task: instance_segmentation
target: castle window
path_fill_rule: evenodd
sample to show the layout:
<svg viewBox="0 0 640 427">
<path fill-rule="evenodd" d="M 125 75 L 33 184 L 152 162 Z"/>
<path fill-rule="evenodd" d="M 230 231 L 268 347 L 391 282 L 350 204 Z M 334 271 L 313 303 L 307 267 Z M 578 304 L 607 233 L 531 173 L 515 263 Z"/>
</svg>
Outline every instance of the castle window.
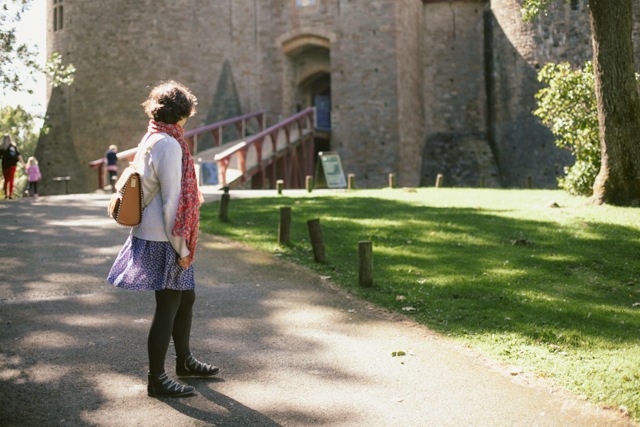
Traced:
<svg viewBox="0 0 640 427">
<path fill-rule="evenodd" d="M 54 3 L 53 16 L 53 27 L 54 31 L 61 30 L 63 29 L 63 6 L 61 5 L 57 5 L 63 2 L 63 0 L 54 0 L 53 3 Z"/>
<path fill-rule="evenodd" d="M 316 4 L 316 0 L 296 0 L 296 7 L 300 8 L 303 7 L 313 6 Z"/>
<path fill-rule="evenodd" d="M 579 10 L 579 0 L 571 0 L 570 4 L 571 10 Z"/>
</svg>

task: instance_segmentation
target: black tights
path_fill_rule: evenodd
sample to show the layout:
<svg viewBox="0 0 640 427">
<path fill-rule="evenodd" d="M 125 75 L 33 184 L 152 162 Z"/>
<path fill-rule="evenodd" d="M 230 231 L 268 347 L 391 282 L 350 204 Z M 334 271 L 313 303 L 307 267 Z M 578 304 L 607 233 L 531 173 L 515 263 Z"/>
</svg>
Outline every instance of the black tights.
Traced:
<svg viewBox="0 0 640 427">
<path fill-rule="evenodd" d="M 171 336 L 173 336 L 176 355 L 186 357 L 190 352 L 189 341 L 192 318 L 192 309 L 195 299 L 195 290 L 180 291 L 168 289 L 155 291 L 156 309 L 149 333 L 148 340 L 149 372 L 157 375 L 163 373 L 166 354 Z"/>
</svg>

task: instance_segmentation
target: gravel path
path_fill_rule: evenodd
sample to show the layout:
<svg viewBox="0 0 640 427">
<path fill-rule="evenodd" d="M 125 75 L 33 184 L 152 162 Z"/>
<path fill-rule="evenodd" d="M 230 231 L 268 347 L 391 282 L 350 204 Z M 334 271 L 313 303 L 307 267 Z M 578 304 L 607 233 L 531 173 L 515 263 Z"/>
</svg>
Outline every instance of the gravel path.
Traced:
<svg viewBox="0 0 640 427">
<path fill-rule="evenodd" d="M 129 231 L 106 217 L 107 195 L 72 195 L 0 203 L 0 409 L 0 426 L 342 426 L 636 426 L 620 415 L 588 405 L 530 375 L 509 376 L 508 368 L 492 362 L 439 336 L 401 316 L 383 311 L 338 289 L 308 271 L 280 259 L 213 236 L 201 235 L 196 264 L 197 297 L 192 335 L 192 349 L 197 358 L 219 365 L 222 373 L 214 380 L 184 380 L 198 389 L 196 396 L 178 399 L 156 399 L 146 396 L 146 336 L 154 310 L 153 294 L 115 289 L 104 278 Z M 414 355 L 391 358 L 391 351 L 410 348 Z M 173 374 L 173 358 L 167 362 L 167 373 Z"/>
</svg>

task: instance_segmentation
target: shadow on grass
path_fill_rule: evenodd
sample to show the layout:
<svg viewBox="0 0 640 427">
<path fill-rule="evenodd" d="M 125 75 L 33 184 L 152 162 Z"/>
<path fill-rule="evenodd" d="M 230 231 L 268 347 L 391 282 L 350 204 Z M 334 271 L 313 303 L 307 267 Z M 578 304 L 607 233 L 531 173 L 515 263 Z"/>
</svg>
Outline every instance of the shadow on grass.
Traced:
<svg viewBox="0 0 640 427">
<path fill-rule="evenodd" d="M 234 200 L 230 213 L 231 223 L 223 224 L 216 220 L 217 204 L 206 205 L 202 210 L 203 231 L 233 237 L 272 252 L 275 246 L 280 206 L 292 206 L 291 246 L 285 250 L 283 255 L 309 267 L 381 305 L 405 312 L 439 332 L 451 334 L 491 334 L 512 331 L 531 340 L 565 346 L 580 346 L 596 341 L 615 349 L 621 343 L 637 343 L 640 323 L 634 303 L 640 300 L 638 277 L 640 263 L 635 255 L 640 235 L 636 228 L 595 221 L 585 222 L 578 220 L 571 226 L 561 226 L 554 222 L 505 216 L 505 210 L 421 206 L 403 201 L 374 198 L 314 197 L 301 199 L 275 198 Z M 373 241 L 374 261 L 374 287 L 368 290 L 357 288 L 357 242 L 366 239 Z M 327 265 L 313 263 L 305 221 L 320 217 L 328 258 Z"/>
</svg>

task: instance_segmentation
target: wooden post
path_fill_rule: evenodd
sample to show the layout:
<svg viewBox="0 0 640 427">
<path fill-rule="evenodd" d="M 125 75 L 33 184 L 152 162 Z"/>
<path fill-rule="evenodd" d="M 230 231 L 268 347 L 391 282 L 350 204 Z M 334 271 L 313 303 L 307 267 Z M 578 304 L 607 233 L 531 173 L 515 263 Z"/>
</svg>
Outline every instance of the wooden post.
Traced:
<svg viewBox="0 0 640 427">
<path fill-rule="evenodd" d="M 316 262 L 326 262 L 326 255 L 322 232 L 319 219 L 308 220 L 307 223 L 309 234 L 314 256 Z"/>
<path fill-rule="evenodd" d="M 277 193 L 278 195 L 282 195 L 283 190 L 284 186 L 284 181 L 282 180 L 277 180 L 276 183 Z"/>
<path fill-rule="evenodd" d="M 438 174 L 436 180 L 436 185 L 435 183 L 436 188 L 439 188 L 443 186 L 443 174 Z"/>
<path fill-rule="evenodd" d="M 481 175 L 480 180 L 480 186 L 481 188 L 485 188 L 486 186 L 486 175 Z"/>
<path fill-rule="evenodd" d="M 372 241 L 359 241 L 358 244 L 359 272 L 359 286 L 364 287 L 370 287 L 373 285 L 372 270 Z"/>
<path fill-rule="evenodd" d="M 355 174 L 348 174 L 348 189 L 355 189 Z"/>
<path fill-rule="evenodd" d="M 223 189 L 224 192 L 221 198 L 219 217 L 222 221 L 227 221 L 228 219 L 228 210 L 230 198 L 229 191 L 229 186 L 224 186 Z"/>
<path fill-rule="evenodd" d="M 314 185 L 313 177 L 309 175 L 306 176 L 306 181 L 305 183 L 307 192 L 310 193 L 312 192 Z"/>
<path fill-rule="evenodd" d="M 291 207 L 280 207 L 280 221 L 278 235 L 278 244 L 285 246 L 289 244 L 290 236 L 291 211 Z"/>
<path fill-rule="evenodd" d="M 530 174 L 527 179 L 528 188 L 532 189 L 533 187 L 533 178 Z"/>
<path fill-rule="evenodd" d="M 396 187 L 396 175 L 392 173 L 390 174 L 389 175 L 389 187 L 392 189 Z"/>
<path fill-rule="evenodd" d="M 526 189 L 528 185 L 528 180 L 525 178 L 526 179 L 522 179 L 522 188 L 525 188 Z"/>
</svg>

